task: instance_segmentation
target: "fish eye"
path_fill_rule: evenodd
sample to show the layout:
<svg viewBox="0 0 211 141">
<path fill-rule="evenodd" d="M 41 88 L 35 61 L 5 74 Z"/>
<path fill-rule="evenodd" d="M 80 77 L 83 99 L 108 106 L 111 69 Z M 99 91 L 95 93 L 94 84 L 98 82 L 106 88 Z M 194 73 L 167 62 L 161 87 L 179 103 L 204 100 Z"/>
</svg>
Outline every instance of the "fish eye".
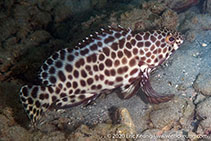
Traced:
<svg viewBox="0 0 211 141">
<path fill-rule="evenodd" d="M 175 39 L 173 36 L 170 35 L 166 37 L 166 42 L 170 43 L 170 44 L 174 43 Z"/>
<path fill-rule="evenodd" d="M 171 37 L 170 36 L 169 41 L 171 41 L 171 42 L 175 40 L 175 38 Z"/>
</svg>

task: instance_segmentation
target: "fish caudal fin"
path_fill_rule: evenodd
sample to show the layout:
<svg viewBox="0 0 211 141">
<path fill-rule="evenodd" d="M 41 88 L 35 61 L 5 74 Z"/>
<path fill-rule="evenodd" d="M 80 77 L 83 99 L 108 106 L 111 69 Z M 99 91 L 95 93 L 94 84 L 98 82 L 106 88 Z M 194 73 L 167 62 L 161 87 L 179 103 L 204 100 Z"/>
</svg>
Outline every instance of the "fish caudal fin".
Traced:
<svg viewBox="0 0 211 141">
<path fill-rule="evenodd" d="M 52 93 L 54 92 L 54 88 L 50 86 L 45 87 L 43 86 L 34 85 L 32 86 L 26 85 L 22 87 L 20 91 L 20 101 L 21 101 L 28 116 L 32 121 L 34 123 L 39 120 L 41 116 L 49 107 L 52 103 L 53 102 L 53 98 L 51 94 Z"/>
<path fill-rule="evenodd" d="M 23 105 L 26 112 L 27 112 L 28 116 L 32 121 L 34 123 L 40 119 L 43 113 L 44 114 L 49 108 L 54 109 L 52 108 L 57 109 L 66 108 L 78 105 L 84 103 L 88 102 L 96 97 L 96 94 L 88 93 L 67 94 L 67 92 L 66 91 L 55 86 L 42 86 L 36 85 L 30 86 L 26 85 L 22 87 L 20 91 L 20 99 Z"/>
</svg>

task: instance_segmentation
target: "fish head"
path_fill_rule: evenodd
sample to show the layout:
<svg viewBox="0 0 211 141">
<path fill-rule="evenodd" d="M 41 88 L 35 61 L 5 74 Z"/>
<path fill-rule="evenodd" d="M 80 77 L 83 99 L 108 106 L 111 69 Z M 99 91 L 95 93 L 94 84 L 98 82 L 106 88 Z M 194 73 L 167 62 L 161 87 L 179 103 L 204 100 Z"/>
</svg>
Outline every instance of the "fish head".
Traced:
<svg viewBox="0 0 211 141">
<path fill-rule="evenodd" d="M 163 32 L 167 33 L 163 35 L 165 35 L 164 38 L 168 48 L 170 49 L 167 49 L 171 52 L 173 52 L 179 48 L 184 41 L 184 39 L 181 33 L 179 32 L 166 29 L 163 31 Z"/>
<path fill-rule="evenodd" d="M 154 66 L 158 66 L 164 62 L 166 60 L 180 47 L 184 40 L 184 39 L 180 32 L 169 30 L 166 28 L 165 28 L 161 30 L 155 30 L 150 32 L 146 32 L 143 34 L 141 39 L 144 39 L 144 45 L 140 48 L 143 55 L 145 55 L 144 58 L 149 61 L 144 61 L 149 65 Z"/>
</svg>

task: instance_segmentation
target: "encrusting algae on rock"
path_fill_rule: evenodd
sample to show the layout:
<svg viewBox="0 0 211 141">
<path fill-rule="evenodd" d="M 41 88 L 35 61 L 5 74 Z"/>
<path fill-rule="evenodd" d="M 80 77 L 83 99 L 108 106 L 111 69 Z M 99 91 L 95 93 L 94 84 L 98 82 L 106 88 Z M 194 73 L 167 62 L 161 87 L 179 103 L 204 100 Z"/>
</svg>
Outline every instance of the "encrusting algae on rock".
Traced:
<svg viewBox="0 0 211 141">
<path fill-rule="evenodd" d="M 42 114 L 44 114 L 47 109 L 52 108 L 59 109 L 78 105 L 82 103 L 88 103 L 97 98 L 102 93 L 110 93 L 116 89 L 120 89 L 121 91 L 122 98 L 127 99 L 135 95 L 140 86 L 150 103 L 156 104 L 168 101 L 175 95 L 167 95 L 163 96 L 152 89 L 149 79 L 149 74 L 165 61 L 166 61 L 173 52 L 178 49 L 183 42 L 183 38 L 180 33 L 166 29 L 143 32 L 137 32 L 117 26 L 117 28 L 109 27 L 106 29 L 101 29 L 101 31 L 91 35 L 81 42 L 76 49 L 71 49 L 69 48 L 63 49 L 55 53 L 45 61 L 41 69 L 40 78 L 42 82 L 40 85 L 24 85 L 21 89 L 20 99 L 29 117 L 32 121 L 34 123 L 39 120 Z"/>
</svg>

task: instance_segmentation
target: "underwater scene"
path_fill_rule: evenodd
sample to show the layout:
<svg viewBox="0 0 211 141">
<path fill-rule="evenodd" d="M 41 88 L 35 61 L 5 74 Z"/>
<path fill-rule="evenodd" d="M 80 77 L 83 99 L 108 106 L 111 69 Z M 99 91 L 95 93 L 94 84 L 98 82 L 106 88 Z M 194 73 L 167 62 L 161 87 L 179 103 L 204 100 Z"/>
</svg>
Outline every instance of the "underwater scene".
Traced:
<svg viewBox="0 0 211 141">
<path fill-rule="evenodd" d="M 0 5 L 0 137 L 0 141 L 29 141 L 34 140 L 49 141 L 61 141 L 65 140 L 76 141 L 108 141 L 112 140 L 129 141 L 187 141 L 211 140 L 211 4 L 211 0 L 30 0 L 1 0 Z"/>
</svg>

